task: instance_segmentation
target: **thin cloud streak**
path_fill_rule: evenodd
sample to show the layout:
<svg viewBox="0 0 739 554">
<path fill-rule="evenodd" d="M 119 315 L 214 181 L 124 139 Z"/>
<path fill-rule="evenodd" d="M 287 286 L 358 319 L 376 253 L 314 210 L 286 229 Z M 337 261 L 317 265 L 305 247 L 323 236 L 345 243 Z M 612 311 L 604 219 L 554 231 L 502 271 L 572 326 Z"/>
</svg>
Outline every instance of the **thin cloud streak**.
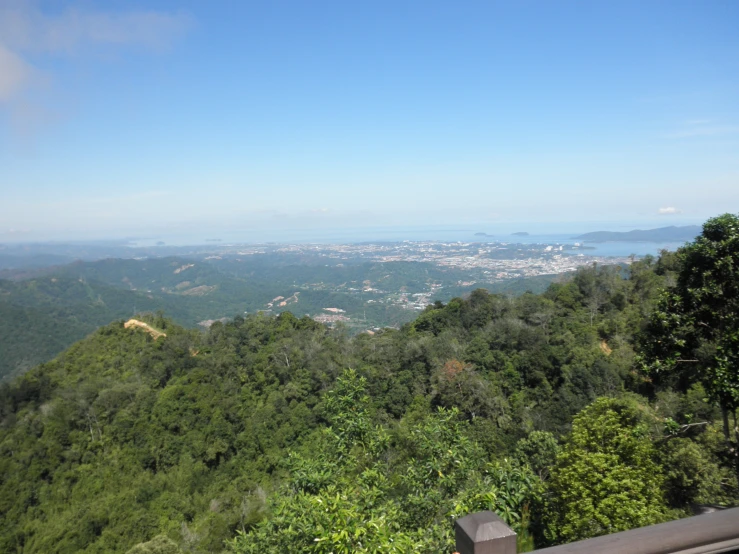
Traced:
<svg viewBox="0 0 739 554">
<path fill-rule="evenodd" d="M 194 20 L 189 14 L 182 12 L 171 13 L 150 11 L 106 12 L 70 8 L 55 16 L 46 15 L 26 1 L 11 2 L 0 8 L 0 112 L 5 111 L 8 115 L 16 137 L 27 138 L 45 124 L 58 119 L 52 106 L 56 102 L 48 98 L 40 102 L 37 93 L 46 85 L 53 82 L 54 74 L 40 71 L 31 60 L 36 56 L 48 56 L 66 58 L 99 53 L 101 48 L 135 48 L 159 52 L 167 49 L 193 26 Z"/>
<path fill-rule="evenodd" d="M 20 51 L 34 53 L 73 54 L 90 44 L 96 45 L 137 46 L 153 49 L 166 48 L 193 26 L 194 20 L 189 14 L 182 12 L 169 13 L 150 11 L 133 11 L 121 13 L 90 11 L 70 7 L 58 16 L 49 16 L 30 6 L 25 5 L 20 7 L 0 9 L 0 36 L 7 47 Z"/>
<path fill-rule="evenodd" d="M 30 83 L 34 72 L 33 68 L 20 57 L 0 43 L 0 103 L 10 101 Z"/>
<path fill-rule="evenodd" d="M 664 135 L 665 138 L 672 139 L 689 138 L 693 137 L 726 135 L 739 133 L 739 126 L 728 124 L 715 124 L 713 120 L 707 119 L 695 119 L 684 122 L 685 129 Z"/>
<path fill-rule="evenodd" d="M 166 191 L 147 191 L 133 194 L 107 197 L 79 198 L 40 204 L 39 206 L 57 207 L 78 206 L 94 205 L 113 204 L 117 205 L 154 198 L 158 198 L 171 195 L 173 193 Z"/>
</svg>

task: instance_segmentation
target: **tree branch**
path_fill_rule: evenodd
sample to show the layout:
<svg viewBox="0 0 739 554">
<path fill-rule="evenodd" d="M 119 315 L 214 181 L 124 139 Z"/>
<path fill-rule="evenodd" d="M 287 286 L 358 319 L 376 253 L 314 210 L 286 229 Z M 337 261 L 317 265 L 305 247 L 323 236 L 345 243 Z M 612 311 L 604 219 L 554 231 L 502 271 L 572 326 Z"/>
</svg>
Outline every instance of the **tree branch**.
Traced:
<svg viewBox="0 0 739 554">
<path fill-rule="evenodd" d="M 674 433 L 662 437 L 655 442 L 665 441 L 676 437 L 681 434 L 685 433 L 686 431 L 692 427 L 700 426 L 709 424 L 707 422 L 697 422 L 699 423 L 694 423 L 681 425 L 679 429 Z"/>
</svg>

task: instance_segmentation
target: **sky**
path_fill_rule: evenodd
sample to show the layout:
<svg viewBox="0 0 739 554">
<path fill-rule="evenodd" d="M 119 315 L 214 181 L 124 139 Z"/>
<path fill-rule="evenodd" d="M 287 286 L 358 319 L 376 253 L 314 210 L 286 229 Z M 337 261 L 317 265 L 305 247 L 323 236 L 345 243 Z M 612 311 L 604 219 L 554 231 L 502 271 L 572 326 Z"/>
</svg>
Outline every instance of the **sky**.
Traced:
<svg viewBox="0 0 739 554">
<path fill-rule="evenodd" d="M 710 216 L 739 210 L 739 1 L 445 1 L 279 1 L 0 0 L 0 242 L 225 233 L 260 234 L 401 226 L 462 226 L 484 230 L 584 231 L 603 229 L 619 230 L 700 223 Z"/>
</svg>

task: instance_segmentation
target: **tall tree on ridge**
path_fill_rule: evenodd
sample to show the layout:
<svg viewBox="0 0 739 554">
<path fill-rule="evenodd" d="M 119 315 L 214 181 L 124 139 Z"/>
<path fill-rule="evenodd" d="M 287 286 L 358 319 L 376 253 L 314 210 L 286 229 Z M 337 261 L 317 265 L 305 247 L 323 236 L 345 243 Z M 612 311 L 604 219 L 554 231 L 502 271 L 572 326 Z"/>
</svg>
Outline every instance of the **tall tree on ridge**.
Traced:
<svg viewBox="0 0 739 554">
<path fill-rule="evenodd" d="M 653 313 L 642 342 L 648 369 L 656 373 L 674 373 L 684 382 L 700 380 L 713 401 L 717 402 L 723 413 L 725 437 L 730 440 L 729 414 L 733 414 L 735 439 L 739 443 L 739 431 L 736 424 L 736 411 L 739 406 L 739 215 L 725 214 L 708 220 L 704 225 L 702 234 L 693 242 L 679 249 L 677 254 L 680 266 L 676 285 L 663 292 L 657 310 Z"/>
</svg>

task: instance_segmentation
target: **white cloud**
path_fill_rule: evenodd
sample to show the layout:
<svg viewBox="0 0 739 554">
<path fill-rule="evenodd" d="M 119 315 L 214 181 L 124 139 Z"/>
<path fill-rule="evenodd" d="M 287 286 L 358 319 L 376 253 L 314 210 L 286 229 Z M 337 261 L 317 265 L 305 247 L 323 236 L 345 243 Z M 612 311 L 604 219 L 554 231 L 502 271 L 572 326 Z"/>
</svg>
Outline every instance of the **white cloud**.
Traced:
<svg viewBox="0 0 739 554">
<path fill-rule="evenodd" d="M 0 42 L 0 102 L 7 102 L 13 98 L 25 87 L 30 83 L 33 73 L 33 69 L 17 55 L 5 47 Z"/>
<path fill-rule="evenodd" d="M 720 126 L 699 126 L 689 129 L 672 133 L 666 135 L 666 138 L 676 139 L 681 138 L 686 138 L 704 136 L 713 136 L 733 134 L 739 133 L 739 126 L 729 125 L 722 125 Z"/>
<path fill-rule="evenodd" d="M 26 2 L 0 9 L 0 38 L 10 48 L 25 52 L 41 52 L 59 54 L 70 54 L 92 45 L 112 45 L 139 46 L 152 49 L 164 48 L 170 45 L 193 25 L 192 17 L 182 12 L 169 13 L 149 11 L 106 12 L 69 8 L 57 15 L 47 15 Z"/>
<path fill-rule="evenodd" d="M 726 124 L 717 123 L 709 119 L 695 119 L 686 121 L 683 125 L 681 130 L 666 134 L 664 138 L 673 139 L 687 138 L 705 136 L 715 136 L 739 133 L 739 126 Z"/>
<path fill-rule="evenodd" d="M 679 209 L 675 207 L 662 207 L 664 208 L 659 208 L 657 213 L 660 215 L 674 215 L 682 213 L 682 210 Z"/>
<path fill-rule="evenodd" d="M 9 228 L 11 229 L 4 230 L 0 230 L 0 236 L 5 235 L 13 237 L 14 236 L 26 235 L 32 232 L 28 229 L 19 229 Z"/>
<path fill-rule="evenodd" d="M 57 14 L 49 15 L 36 8 L 33 2 L 21 0 L 0 0 L 0 85 L 0 110 L 6 110 L 16 129 L 22 133 L 39 126 L 40 122 L 54 120 L 49 104 L 54 101 L 47 99 L 44 106 L 38 97 L 39 85 L 53 82 L 53 75 L 43 73 L 34 66 L 33 60 L 38 56 L 67 58 L 71 56 L 97 55 L 104 49 L 136 48 L 151 51 L 160 51 L 169 47 L 192 26 L 193 19 L 183 12 L 127 11 L 108 12 L 69 8 Z"/>
</svg>

